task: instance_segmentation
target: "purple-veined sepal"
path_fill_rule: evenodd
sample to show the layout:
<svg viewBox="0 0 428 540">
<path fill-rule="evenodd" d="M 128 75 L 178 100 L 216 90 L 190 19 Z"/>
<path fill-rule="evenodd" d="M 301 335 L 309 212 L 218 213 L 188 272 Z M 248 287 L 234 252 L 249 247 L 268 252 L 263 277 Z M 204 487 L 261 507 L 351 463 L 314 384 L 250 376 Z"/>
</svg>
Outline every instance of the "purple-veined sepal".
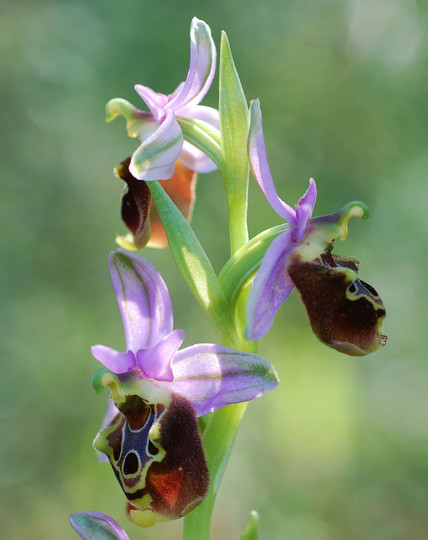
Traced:
<svg viewBox="0 0 428 540">
<path fill-rule="evenodd" d="M 80 535 L 83 540 L 129 540 L 129 537 L 123 529 L 114 519 L 107 515 L 99 512 L 91 511 L 78 511 L 80 512 L 75 512 L 69 516 L 70 523 L 74 530 Z"/>
</svg>

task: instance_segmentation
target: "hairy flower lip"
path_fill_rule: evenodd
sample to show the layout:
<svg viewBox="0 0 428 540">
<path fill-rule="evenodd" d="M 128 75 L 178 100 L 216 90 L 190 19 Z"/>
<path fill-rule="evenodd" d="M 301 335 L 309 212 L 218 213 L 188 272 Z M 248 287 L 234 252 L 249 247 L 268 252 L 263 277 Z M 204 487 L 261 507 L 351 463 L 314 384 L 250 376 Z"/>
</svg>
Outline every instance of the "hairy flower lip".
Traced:
<svg viewBox="0 0 428 540">
<path fill-rule="evenodd" d="M 340 352 L 353 356 L 363 356 L 375 351 L 386 344 L 386 337 L 381 332 L 384 318 L 386 313 L 384 305 L 377 292 L 373 287 L 358 278 L 358 260 L 335 255 L 328 251 L 319 258 L 312 261 L 304 261 L 297 251 L 290 258 L 288 269 L 290 276 L 299 292 L 306 309 L 312 329 L 320 341 Z"/>
<path fill-rule="evenodd" d="M 191 404 L 184 398 L 171 394 L 165 403 L 153 403 L 135 394 L 129 394 L 121 405 L 117 413 L 97 436 L 94 441 L 94 447 L 107 456 L 123 491 L 134 512 L 126 512 L 131 521 L 143 527 L 151 526 L 157 521 L 164 521 L 181 517 L 201 502 L 206 496 L 209 485 L 209 476 L 194 410 Z"/>
</svg>

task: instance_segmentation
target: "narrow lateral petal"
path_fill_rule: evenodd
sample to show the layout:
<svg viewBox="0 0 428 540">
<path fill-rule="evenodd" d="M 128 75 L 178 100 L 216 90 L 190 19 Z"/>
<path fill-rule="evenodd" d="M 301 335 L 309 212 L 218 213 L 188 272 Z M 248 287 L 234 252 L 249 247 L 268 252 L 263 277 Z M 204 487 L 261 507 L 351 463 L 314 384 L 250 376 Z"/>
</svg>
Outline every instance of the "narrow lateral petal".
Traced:
<svg viewBox="0 0 428 540">
<path fill-rule="evenodd" d="M 181 129 L 172 111 L 168 111 L 165 118 L 158 128 L 151 136 L 144 140 L 133 154 L 129 168 L 132 175 L 139 180 L 167 180 L 173 175 L 174 171 L 175 163 L 180 154 L 183 144 L 183 137 Z"/>
<path fill-rule="evenodd" d="M 135 367 L 136 361 L 134 353 L 129 350 L 127 353 L 122 353 L 108 347 L 101 345 L 96 345 L 91 348 L 91 352 L 95 359 L 99 361 L 108 369 L 114 373 L 119 374 L 129 371 Z"/>
<path fill-rule="evenodd" d="M 76 512 L 70 515 L 69 518 L 70 523 L 74 530 L 85 540 L 129 540 L 128 536 L 124 530 L 114 519 L 107 515 L 99 512 L 89 511 L 83 511 L 79 512 Z"/>
<path fill-rule="evenodd" d="M 296 214 L 293 208 L 280 199 L 276 191 L 268 163 L 263 131 L 260 104 L 258 100 L 251 101 L 250 112 L 250 123 L 248 143 L 248 147 L 250 163 L 253 174 L 259 186 L 272 208 L 286 221 L 291 225 L 294 225 L 296 220 Z"/>
<path fill-rule="evenodd" d="M 126 339 L 127 349 L 136 352 L 140 349 L 151 348 L 165 336 L 171 332 L 173 328 L 172 306 L 168 290 L 161 276 L 150 262 L 139 255 L 120 249 L 109 254 L 109 263 L 113 284 L 123 321 Z"/>
<path fill-rule="evenodd" d="M 130 137 L 137 137 L 139 133 L 147 131 L 147 126 L 154 123 L 153 115 L 148 112 L 139 110 L 129 102 L 121 98 L 115 98 L 106 103 L 106 119 L 109 123 L 121 114 L 126 120 L 126 128 Z M 148 131 L 153 131 L 153 128 L 148 127 Z"/>
<path fill-rule="evenodd" d="M 296 206 L 298 208 L 307 206 L 313 209 L 315 205 L 317 196 L 317 191 L 315 182 L 313 178 L 310 178 L 309 182 L 309 186 L 305 194 L 301 197 Z"/>
<path fill-rule="evenodd" d="M 245 331 L 246 339 L 258 339 L 265 335 L 270 328 L 277 311 L 289 295 L 293 289 L 294 285 L 287 272 L 287 267 L 289 255 L 293 252 L 294 247 L 291 241 L 291 231 L 287 230 L 273 241 L 271 245 L 267 250 L 253 283 L 247 305 L 247 325 Z"/>
<path fill-rule="evenodd" d="M 214 77 L 216 64 L 216 48 L 211 36 L 211 31 L 208 25 L 195 17 L 192 21 L 190 33 L 190 61 L 188 73 L 184 83 L 174 95 L 167 107 L 177 111 L 180 107 L 191 104 L 196 105 L 201 101 L 207 92 L 211 84 Z"/>
<path fill-rule="evenodd" d="M 168 98 L 168 102 L 171 102 L 176 96 L 180 94 L 181 90 L 185 83 L 183 80 L 172 93 L 168 95 L 167 100 Z"/>
<path fill-rule="evenodd" d="M 164 108 L 167 103 L 167 97 L 163 94 L 154 92 L 151 88 L 138 84 L 134 87 L 136 91 L 144 101 L 156 120 L 159 124 L 163 119 L 164 113 Z"/>
<path fill-rule="evenodd" d="M 255 354 L 239 351 L 215 344 L 200 344 L 182 350 L 177 353 L 173 361 L 172 367 L 174 379 L 171 383 L 164 383 L 171 392 L 181 395 L 191 402 L 198 416 L 202 416 L 230 404 L 251 400 L 262 395 L 266 390 L 270 390 L 276 387 L 278 383 L 278 378 L 274 367 L 264 358 Z"/>
<path fill-rule="evenodd" d="M 305 194 L 301 197 L 296 206 L 296 224 L 291 234 L 294 242 L 299 242 L 305 233 L 308 222 L 312 215 L 316 200 L 317 193 L 315 181 L 311 177 L 309 187 Z"/>
<path fill-rule="evenodd" d="M 178 349 L 181 345 L 184 339 L 185 334 L 183 330 L 175 330 L 163 338 L 159 343 L 148 349 L 138 351 L 137 356 L 137 363 L 147 378 L 159 381 L 173 381 L 173 375 L 171 367 L 171 363 Z"/>
</svg>

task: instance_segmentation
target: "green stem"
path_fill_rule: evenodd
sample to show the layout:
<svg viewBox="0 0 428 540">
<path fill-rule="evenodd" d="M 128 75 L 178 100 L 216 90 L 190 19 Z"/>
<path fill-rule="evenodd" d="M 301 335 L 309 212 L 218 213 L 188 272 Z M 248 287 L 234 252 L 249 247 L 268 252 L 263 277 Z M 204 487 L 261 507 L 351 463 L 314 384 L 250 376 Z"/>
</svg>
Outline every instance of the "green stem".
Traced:
<svg viewBox="0 0 428 540">
<path fill-rule="evenodd" d="M 190 225 L 157 181 L 147 182 L 166 232 L 172 256 L 181 274 L 195 297 L 204 310 L 208 318 L 222 343 L 235 348 L 240 346 L 240 340 L 235 328 L 232 312 L 228 302 L 219 284 L 218 279 L 206 254 L 193 231 Z"/>
<path fill-rule="evenodd" d="M 220 136 L 218 130 L 209 124 L 207 123 L 192 119 L 176 118 L 183 132 L 184 139 L 202 151 L 215 163 L 219 170 L 222 170 L 224 165 L 222 155 L 220 144 Z"/>
<path fill-rule="evenodd" d="M 224 266 L 219 276 L 219 281 L 223 291 L 233 311 L 240 292 L 243 288 L 245 284 L 254 274 L 258 268 L 268 248 L 275 238 L 285 230 L 286 225 L 279 225 L 264 231 L 253 238 L 233 255 Z"/>
<path fill-rule="evenodd" d="M 254 342 L 248 343 L 240 339 L 236 329 L 232 311 L 209 260 L 192 229 L 186 220 L 159 184 L 159 182 L 147 182 L 150 189 L 167 235 L 172 255 L 183 277 L 194 295 L 205 311 L 212 325 L 219 335 L 223 345 L 242 350 L 254 350 Z M 222 408 L 201 421 L 202 436 L 207 462 L 210 473 L 210 487 L 206 499 L 184 519 L 184 540 L 209 540 L 211 517 L 218 489 L 231 451 L 238 427 L 246 407 L 246 402 Z"/>
<path fill-rule="evenodd" d="M 219 104 L 221 161 L 216 162 L 222 174 L 227 196 L 229 210 L 230 244 L 232 255 L 248 242 L 247 214 L 249 167 L 247 154 L 248 112 L 246 99 L 235 67 L 226 35 L 222 33 L 220 56 L 220 99 Z M 217 493 L 231 451 L 238 427 L 246 409 L 246 403 L 241 403 L 223 408 L 213 413 L 202 434 L 203 442 L 210 475 L 210 487 L 208 495 L 202 503 L 185 518 L 184 529 L 184 540 L 209 540 L 211 519 Z M 242 350 L 254 350 L 257 346 L 256 342 L 248 343 L 242 337 L 238 347 Z M 226 341 L 222 345 L 233 346 L 230 342 Z M 234 320 L 234 328 L 237 328 Z"/>
<path fill-rule="evenodd" d="M 247 197 L 242 197 L 240 193 L 236 194 L 228 193 L 227 200 L 229 209 L 230 231 L 230 238 L 231 254 L 233 254 L 248 241 L 247 216 Z"/>
<path fill-rule="evenodd" d="M 210 487 L 208 495 L 202 503 L 185 517 L 184 524 L 184 531 L 183 536 L 184 540 L 209 540 L 210 534 L 211 519 L 216 497 L 225 468 L 235 440 L 237 430 L 246 408 L 247 403 L 239 403 L 241 404 L 232 405 L 225 407 L 212 414 L 209 422 L 203 434 L 203 442 L 208 466 L 210 473 Z"/>
</svg>

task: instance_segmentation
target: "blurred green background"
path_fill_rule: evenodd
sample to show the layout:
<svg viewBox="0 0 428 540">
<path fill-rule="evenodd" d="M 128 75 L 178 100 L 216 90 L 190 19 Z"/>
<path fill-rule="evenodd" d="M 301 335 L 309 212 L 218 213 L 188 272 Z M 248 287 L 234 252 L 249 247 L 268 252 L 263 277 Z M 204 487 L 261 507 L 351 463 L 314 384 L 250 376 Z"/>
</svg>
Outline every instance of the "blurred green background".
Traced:
<svg viewBox="0 0 428 540">
<path fill-rule="evenodd" d="M 316 179 L 319 192 L 316 214 L 330 213 L 352 199 L 364 200 L 371 210 L 371 225 L 353 219 L 348 240 L 336 250 L 361 258 L 361 277 L 377 288 L 386 304 L 388 345 L 369 358 L 349 358 L 323 346 L 314 338 L 296 292 L 280 310 L 271 333 L 260 344 L 260 352 L 277 365 L 281 387 L 249 405 L 218 499 L 212 539 L 238 539 L 253 508 L 261 515 L 261 540 L 391 540 L 428 538 L 428 429 L 426 340 L 428 191 L 427 2 L 412 0 L 282 0 L 219 2 L 121 0 L 2 0 L 0 5 L 1 171 L 1 380 L 1 537 L 7 539 L 77 539 L 67 522 L 69 512 L 85 509 L 103 511 L 115 517 L 134 539 L 179 539 L 183 523 L 173 522 L 142 531 L 125 520 L 123 497 L 107 464 L 97 464 L 91 444 L 103 414 L 107 396 L 95 396 L 89 376 L 98 366 L 88 350 L 96 342 L 123 349 L 123 331 L 107 268 L 107 252 L 115 247 L 114 236 L 125 231 L 119 219 L 120 183 L 111 170 L 135 148 L 135 141 L 127 138 L 122 118 L 107 126 L 104 121 L 104 105 L 111 97 L 122 97 L 143 106 L 132 85 L 141 83 L 168 94 L 185 78 L 188 66 L 190 20 L 195 15 L 210 24 L 217 46 L 222 28 L 227 31 L 247 99 L 260 97 L 270 164 L 279 193 L 293 205 L 305 190 L 310 176 Z M 224 191 L 218 172 L 199 179 L 193 226 L 218 271 L 229 256 Z M 143 253 L 157 265 L 171 290 L 177 327 L 186 329 L 186 345 L 216 339 L 184 285 L 167 251 L 148 250 Z M 280 222 L 253 183 L 250 195 L 250 227 L 252 235 Z M 217 106 L 217 79 L 203 104 Z"/>
</svg>

